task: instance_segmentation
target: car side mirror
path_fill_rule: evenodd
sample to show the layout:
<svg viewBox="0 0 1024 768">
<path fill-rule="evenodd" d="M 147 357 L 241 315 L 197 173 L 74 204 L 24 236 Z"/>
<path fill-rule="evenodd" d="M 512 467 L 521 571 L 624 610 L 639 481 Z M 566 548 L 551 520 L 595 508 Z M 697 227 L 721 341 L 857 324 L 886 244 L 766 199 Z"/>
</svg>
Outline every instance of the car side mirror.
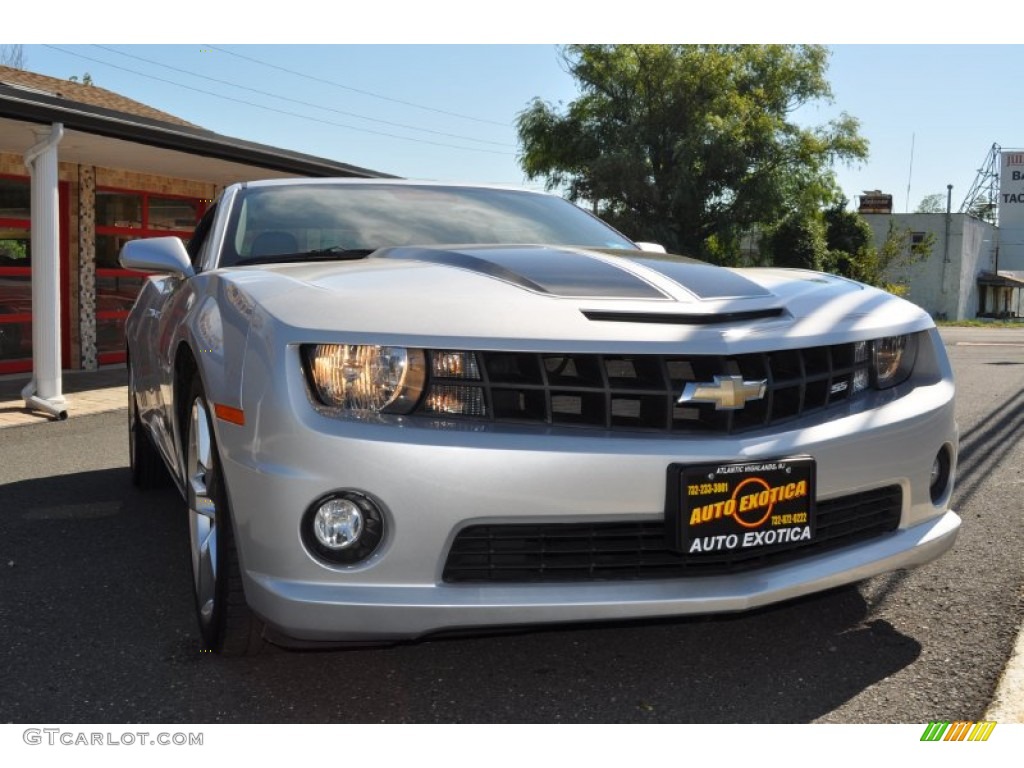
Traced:
<svg viewBox="0 0 1024 768">
<path fill-rule="evenodd" d="M 657 243 L 647 242 L 636 242 L 635 244 L 639 247 L 641 251 L 665 254 L 666 252 L 665 247 Z"/>
<path fill-rule="evenodd" d="M 167 236 L 129 241 L 123 246 L 119 258 L 119 263 L 123 268 L 148 272 L 167 273 L 187 278 L 195 275 L 189 256 L 181 239 L 173 236 Z"/>
</svg>

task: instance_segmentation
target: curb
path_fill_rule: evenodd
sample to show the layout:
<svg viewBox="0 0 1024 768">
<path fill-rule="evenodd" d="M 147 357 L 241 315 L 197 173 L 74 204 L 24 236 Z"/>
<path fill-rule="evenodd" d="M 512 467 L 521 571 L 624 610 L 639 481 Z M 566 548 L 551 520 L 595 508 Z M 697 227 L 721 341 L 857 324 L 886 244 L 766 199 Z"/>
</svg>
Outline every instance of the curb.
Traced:
<svg viewBox="0 0 1024 768">
<path fill-rule="evenodd" d="M 1018 636 L 1010 659 L 1002 675 L 990 705 L 983 717 L 984 720 L 1001 723 L 1024 724 L 1024 627 Z"/>
<path fill-rule="evenodd" d="M 65 396 L 68 418 L 110 412 L 127 408 L 127 386 L 115 386 L 105 388 L 86 390 Z M 23 399 L 0 400 L 0 429 L 4 428 L 47 423 L 57 420 L 41 411 L 27 408 Z"/>
</svg>

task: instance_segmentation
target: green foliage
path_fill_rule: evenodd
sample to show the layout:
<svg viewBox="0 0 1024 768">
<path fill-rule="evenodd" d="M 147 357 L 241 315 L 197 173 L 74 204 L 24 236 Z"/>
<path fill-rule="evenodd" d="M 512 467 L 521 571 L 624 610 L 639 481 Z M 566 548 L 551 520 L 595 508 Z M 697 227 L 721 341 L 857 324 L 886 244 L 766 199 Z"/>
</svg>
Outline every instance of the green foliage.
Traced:
<svg viewBox="0 0 1024 768">
<path fill-rule="evenodd" d="M 911 230 L 906 227 L 899 227 L 894 220 L 890 220 L 887 236 L 880 247 L 871 246 L 850 257 L 845 263 L 836 261 L 834 272 L 886 290 L 900 296 L 906 295 L 909 291 L 909 287 L 901 273 L 903 269 L 928 257 L 935 245 L 935 235 L 928 232 L 919 243 L 913 243 Z"/>
<path fill-rule="evenodd" d="M 826 232 L 828 255 L 824 266 L 824 270 L 867 282 L 863 265 L 871 261 L 874 248 L 874 236 L 871 227 L 860 214 L 847 209 L 847 200 L 841 199 L 834 205 L 824 211 L 822 216 Z"/>
<path fill-rule="evenodd" d="M 962 320 L 936 320 L 936 325 L 944 327 L 973 327 L 996 328 L 1013 328 L 1020 329 L 1022 326 L 1020 319 L 1007 321 L 988 319 L 966 319 Z"/>
<path fill-rule="evenodd" d="M 934 193 L 925 196 L 919 204 L 915 212 L 918 213 L 944 213 L 946 209 L 946 196 L 940 193 Z"/>
<path fill-rule="evenodd" d="M 769 233 L 762 243 L 772 256 L 772 264 L 777 266 L 816 270 L 820 271 L 825 268 L 828 251 L 825 228 L 820 216 L 808 215 L 798 212 L 787 217 Z"/>
<path fill-rule="evenodd" d="M 563 110 L 536 98 L 518 117 L 522 167 L 530 180 L 543 176 L 549 189 L 562 189 L 571 200 L 595 204 L 600 215 L 635 239 L 662 242 L 669 250 L 727 261 L 735 260 L 743 233 L 770 226 L 797 210 L 814 210 L 837 199 L 832 163 L 860 161 L 867 156 L 867 142 L 858 133 L 858 121 L 845 114 L 823 126 L 803 129 L 790 119 L 799 106 L 832 98 L 826 74 L 828 51 L 820 46 L 750 45 L 574 45 L 563 49 L 565 66 L 578 83 L 581 95 Z"/>
<path fill-rule="evenodd" d="M 874 285 L 893 285 L 886 280 L 896 280 L 896 285 L 905 284 L 899 274 L 902 270 L 929 257 L 935 247 L 936 239 L 934 233 L 925 233 L 920 242 L 914 243 L 911 230 L 906 227 L 900 227 L 891 219 L 886 239 L 877 251 L 868 282 Z"/>
<path fill-rule="evenodd" d="M 13 261 L 16 266 L 21 262 L 27 263 L 28 256 L 27 245 L 25 241 L 10 239 L 0 239 L 0 261 L 6 262 L 9 267 Z"/>
<path fill-rule="evenodd" d="M 929 257 L 935 244 L 935 236 L 929 232 L 917 243 L 913 243 L 910 228 L 898 227 L 892 220 L 885 240 L 880 247 L 875 247 L 872 228 L 860 214 L 846 209 L 844 200 L 823 211 L 798 212 L 785 219 L 762 239 L 762 249 L 767 260 L 777 266 L 816 269 L 837 274 L 887 290 L 898 295 L 905 295 L 909 289 L 900 275 L 903 268 Z"/>
</svg>

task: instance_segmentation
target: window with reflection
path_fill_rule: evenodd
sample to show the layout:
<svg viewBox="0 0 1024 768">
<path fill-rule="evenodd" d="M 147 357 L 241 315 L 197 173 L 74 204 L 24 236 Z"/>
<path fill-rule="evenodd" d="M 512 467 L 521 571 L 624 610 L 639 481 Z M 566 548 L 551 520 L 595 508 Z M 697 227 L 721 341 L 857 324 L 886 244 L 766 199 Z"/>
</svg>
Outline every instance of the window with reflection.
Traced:
<svg viewBox="0 0 1024 768">
<path fill-rule="evenodd" d="M 96 234 L 96 268 L 120 269 L 118 260 L 121 249 L 125 243 L 138 238 L 138 235 L 113 234 Z"/>
<path fill-rule="evenodd" d="M 23 179 L 13 179 L 0 177 L 0 219 L 30 219 L 30 181 Z"/>
<path fill-rule="evenodd" d="M 9 224 L 0 224 L 0 374 L 15 370 L 14 365 L 31 359 L 32 324 L 31 309 L 31 250 L 30 231 L 26 221 L 23 226 L 13 226 Z"/>
<path fill-rule="evenodd" d="M 199 200 L 193 200 L 150 197 L 148 209 L 148 227 L 153 230 L 176 231 L 191 231 L 195 226 L 199 217 Z"/>
<path fill-rule="evenodd" d="M 100 188 L 96 193 L 96 318 L 98 363 L 107 364 L 124 362 L 124 323 L 138 293 L 147 278 L 142 273 L 121 269 L 118 259 L 124 243 L 140 238 L 176 235 L 187 242 L 204 209 L 204 202 L 196 199 L 133 191 Z"/>
<path fill-rule="evenodd" d="M 95 197 L 96 223 L 97 229 L 101 227 L 139 229 L 143 228 L 143 195 L 111 191 L 97 190 Z"/>
</svg>

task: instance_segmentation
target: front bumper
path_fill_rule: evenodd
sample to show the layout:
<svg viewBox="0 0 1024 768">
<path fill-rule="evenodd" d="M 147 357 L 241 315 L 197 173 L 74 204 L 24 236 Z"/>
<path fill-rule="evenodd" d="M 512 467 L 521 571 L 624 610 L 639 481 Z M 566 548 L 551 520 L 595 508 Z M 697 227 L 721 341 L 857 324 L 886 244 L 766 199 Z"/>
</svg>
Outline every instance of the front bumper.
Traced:
<svg viewBox="0 0 1024 768">
<path fill-rule="evenodd" d="M 743 611 L 840 586 L 898 569 L 920 565 L 937 558 L 952 547 L 961 521 L 957 515 L 948 511 L 926 523 L 900 530 L 879 542 L 807 558 L 795 563 L 736 575 L 649 582 L 480 586 L 437 584 L 419 586 L 315 583 L 300 583 L 252 573 L 245 593 L 256 611 L 287 637 L 313 641 L 401 640 L 449 630 L 537 624 L 650 618 Z"/>
<path fill-rule="evenodd" d="M 262 390 L 248 392 L 245 426 L 216 423 L 248 602 L 278 633 L 309 642 L 397 640 L 450 630 L 537 623 L 607 620 L 742 611 L 929 562 L 952 547 L 961 521 L 947 506 L 952 484 L 937 504 L 929 496 L 929 475 L 935 454 L 945 445 L 955 454 L 954 389 L 949 375 L 916 385 L 913 390 L 876 393 L 848 410 L 828 412 L 826 421 L 800 420 L 786 431 L 736 436 L 674 436 L 423 423 L 379 424 L 334 420 L 311 409 L 298 368 L 281 367 Z M 763 460 L 803 454 L 813 456 L 817 464 L 817 493 L 819 501 L 895 484 L 903 490 L 899 529 L 874 540 L 771 567 L 730 575 L 622 582 L 530 584 L 447 584 L 441 577 L 453 537 L 465 526 L 486 523 L 555 523 L 663 519 L 668 465 Z M 311 557 L 301 543 L 299 522 L 309 505 L 329 491 L 351 488 L 372 497 L 385 512 L 386 538 L 368 561 L 352 567 L 328 566 Z"/>
</svg>

